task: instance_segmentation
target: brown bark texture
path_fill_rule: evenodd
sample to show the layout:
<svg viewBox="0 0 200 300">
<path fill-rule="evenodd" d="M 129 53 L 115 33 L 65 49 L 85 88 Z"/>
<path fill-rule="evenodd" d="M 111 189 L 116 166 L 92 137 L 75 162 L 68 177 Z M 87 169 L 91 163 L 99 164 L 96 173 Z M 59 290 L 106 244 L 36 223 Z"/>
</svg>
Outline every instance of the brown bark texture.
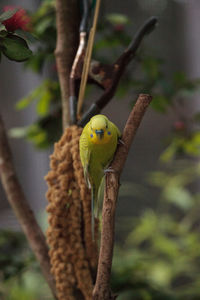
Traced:
<svg viewBox="0 0 200 300">
<path fill-rule="evenodd" d="M 55 53 L 57 69 L 61 90 L 61 97 L 62 103 L 63 129 L 69 126 L 70 122 L 69 109 L 69 80 L 71 69 L 76 52 L 78 44 L 79 32 L 79 24 L 78 1 L 76 0 L 56 0 L 56 17 L 57 35 L 57 39 Z"/>
<path fill-rule="evenodd" d="M 123 169 L 132 142 L 145 112 L 152 99 L 150 95 L 144 94 L 140 94 L 134 107 L 130 114 L 124 129 L 122 137 L 122 142 L 118 147 L 114 159 L 110 166 L 111 171 L 106 173 L 104 197 L 102 216 L 102 229 L 101 238 L 99 259 L 98 266 L 96 283 L 93 292 L 93 300 L 111 300 L 116 299 L 116 295 L 113 295 L 110 286 L 110 279 L 112 263 L 113 249 L 114 244 L 115 228 L 114 224 L 115 220 L 115 215 L 118 192 L 120 184 L 119 183 L 120 175 Z"/>
<path fill-rule="evenodd" d="M 48 247 L 46 243 L 45 238 L 26 199 L 21 186 L 19 182 L 13 165 L 11 152 L 10 149 L 5 131 L 3 122 L 0 115 L 0 176 L 2 183 L 4 189 L 8 200 L 21 226 L 32 249 L 35 255 L 39 262 L 44 276 L 55 298 L 56 298 L 56 290 L 55 283 L 53 277 L 50 272 L 50 264 L 48 254 Z"/>
</svg>

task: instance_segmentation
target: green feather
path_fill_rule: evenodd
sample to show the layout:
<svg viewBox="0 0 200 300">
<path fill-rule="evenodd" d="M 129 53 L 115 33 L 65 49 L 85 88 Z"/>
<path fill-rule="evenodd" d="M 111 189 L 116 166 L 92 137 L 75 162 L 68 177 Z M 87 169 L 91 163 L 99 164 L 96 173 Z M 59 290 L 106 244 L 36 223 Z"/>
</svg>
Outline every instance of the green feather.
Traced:
<svg viewBox="0 0 200 300">
<path fill-rule="evenodd" d="M 98 192 L 104 175 L 104 169 L 108 166 L 112 159 L 116 150 L 119 137 L 121 136 L 119 129 L 103 115 L 96 115 L 88 122 L 84 128 L 80 138 L 80 156 L 84 171 L 84 174 L 87 185 L 91 188 L 92 192 L 91 212 L 92 231 L 92 236 L 94 240 L 94 209 L 96 204 L 98 204 Z M 98 210 L 98 205 L 97 206 L 97 212 Z"/>
</svg>

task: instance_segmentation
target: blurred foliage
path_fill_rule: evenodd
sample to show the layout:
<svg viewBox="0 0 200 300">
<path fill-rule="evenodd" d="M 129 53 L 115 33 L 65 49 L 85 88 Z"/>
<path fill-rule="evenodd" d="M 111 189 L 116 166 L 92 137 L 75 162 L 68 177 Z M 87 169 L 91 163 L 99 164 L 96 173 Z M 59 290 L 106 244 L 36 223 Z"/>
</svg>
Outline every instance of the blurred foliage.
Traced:
<svg viewBox="0 0 200 300">
<path fill-rule="evenodd" d="M 30 251 L 24 250 L 24 245 L 26 245 L 25 237 L 21 233 L 15 232 L 6 231 L 2 230 L 0 233 L 0 278 L 6 280 L 20 272 L 32 259 L 31 256 Z"/>
<path fill-rule="evenodd" d="M 34 102 L 36 103 L 36 111 L 38 118 L 36 122 L 26 127 L 14 128 L 10 130 L 10 136 L 18 138 L 25 138 L 33 143 L 40 148 L 46 148 L 55 141 L 59 139 L 61 132 L 62 126 L 61 119 L 60 94 L 60 90 L 58 82 L 54 80 L 46 79 L 26 97 L 17 102 L 16 107 L 17 110 L 21 110 L 25 108 Z"/>
<path fill-rule="evenodd" d="M 29 19 L 24 10 L 16 8 L 10 7 L 6 7 L 4 12 L 0 14 L 0 59 L 2 54 L 9 59 L 14 61 L 19 62 L 25 61 L 31 57 L 32 53 L 27 43 L 27 39 L 25 38 L 25 34 L 26 26 L 29 21 Z M 26 33 L 26 37 L 29 35 Z"/>
<path fill-rule="evenodd" d="M 30 250 L 26 240 L 23 233 L 5 230 L 0 230 L 0 299 L 3 300 L 39 300 L 52 299 L 51 294 L 47 285 L 40 271 L 38 262 L 36 262 L 31 250 Z"/>
<path fill-rule="evenodd" d="M 59 87 L 57 76 L 54 54 L 56 39 L 55 8 L 55 0 L 43 0 L 37 11 L 31 15 L 31 32 L 34 37 L 32 44 L 34 48 L 34 54 L 26 61 L 25 66 L 40 74 L 47 66 L 50 71 L 50 79 L 45 79 L 43 83 L 28 95 L 18 102 L 15 108 L 20 109 L 24 109 L 35 101 L 36 103 L 36 113 L 38 116 L 33 124 L 25 128 L 16 128 L 11 131 L 12 137 L 23 137 L 32 142 L 36 147 L 44 149 L 48 147 L 57 140 L 61 133 L 61 107 Z M 183 72 L 178 72 L 168 75 L 164 72 L 165 63 L 162 59 L 149 56 L 142 46 L 134 61 L 134 68 L 128 69 L 122 79 L 116 94 L 116 98 L 124 98 L 129 92 L 135 100 L 140 92 L 146 92 L 153 95 L 152 108 L 159 113 L 166 113 L 169 109 L 174 111 L 177 116 L 177 120 L 182 122 L 185 127 L 182 131 L 173 127 L 173 133 L 166 143 L 170 146 L 163 155 L 163 161 L 169 157 L 173 158 L 176 154 L 181 152 L 194 155 L 198 155 L 199 143 L 199 136 L 198 132 L 194 132 L 193 128 L 188 128 L 185 123 L 185 120 L 179 112 L 179 107 L 182 107 L 185 100 L 189 98 L 199 87 L 200 80 L 189 80 Z M 95 59 L 105 63 L 113 63 L 121 54 L 130 42 L 132 38 L 127 32 L 128 27 L 131 23 L 127 16 L 120 14 L 113 13 L 106 15 L 100 24 L 96 35 L 93 55 Z M 200 117 L 198 115 L 192 121 L 195 126 L 199 124 Z M 131 107 L 134 104 L 130 103 Z"/>
<path fill-rule="evenodd" d="M 113 267 L 112 285 L 114 290 L 120 294 L 119 299 L 127 300 L 132 299 L 142 300 L 151 299 L 162 299 L 195 300 L 200 299 L 200 292 L 199 288 L 200 278 L 200 234 L 199 236 L 200 228 L 199 216 L 200 208 L 200 192 L 194 192 L 195 183 L 199 182 L 200 174 L 200 163 L 182 160 L 178 160 L 166 165 L 164 170 L 155 172 L 149 175 L 149 182 L 159 190 L 159 201 L 156 200 L 155 209 L 149 208 L 145 209 L 141 215 L 133 220 L 129 220 L 132 224 L 132 229 L 125 240 L 123 246 L 118 246 L 115 252 Z"/>
</svg>

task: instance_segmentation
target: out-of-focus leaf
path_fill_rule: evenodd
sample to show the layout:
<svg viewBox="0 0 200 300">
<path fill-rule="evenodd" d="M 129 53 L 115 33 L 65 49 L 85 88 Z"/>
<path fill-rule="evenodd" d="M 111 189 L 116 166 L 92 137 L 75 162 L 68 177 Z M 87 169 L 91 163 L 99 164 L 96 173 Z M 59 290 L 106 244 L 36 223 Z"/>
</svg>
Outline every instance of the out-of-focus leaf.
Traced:
<svg viewBox="0 0 200 300">
<path fill-rule="evenodd" d="M 45 116 L 49 111 L 50 107 L 50 103 L 52 99 L 52 95 L 50 90 L 46 89 L 47 90 L 44 90 L 41 96 L 39 101 L 38 101 L 36 109 L 39 116 Z"/>
<path fill-rule="evenodd" d="M 54 81 L 47 79 L 42 82 L 42 84 L 37 87 L 26 97 L 17 102 L 16 107 L 16 109 L 20 110 L 25 108 L 29 105 L 34 101 L 38 101 L 37 102 L 36 110 L 39 116 L 43 116 L 47 114 L 49 112 L 50 108 L 51 101 L 53 101 L 57 100 L 57 96 L 58 98 L 60 97 L 59 90 L 59 83 Z"/>
<path fill-rule="evenodd" d="M 32 52 L 29 48 L 25 40 L 15 35 L 9 35 L 9 37 L 7 36 L 3 39 L 1 43 L 2 45 L 2 51 L 5 56 L 11 60 L 17 61 L 19 62 L 27 60 L 32 54 Z"/>
<path fill-rule="evenodd" d="M 112 14 L 108 14 L 106 17 L 106 18 L 111 24 L 116 25 L 116 24 L 125 25 L 129 23 L 130 23 L 130 22 L 129 18 L 125 15 L 121 14 L 113 13 Z"/>
<path fill-rule="evenodd" d="M 191 155 L 198 156 L 200 153 L 200 132 L 196 131 L 198 132 L 194 132 L 192 136 L 189 140 L 185 140 L 184 145 L 183 143 L 183 147 L 186 152 L 187 153 Z"/>
<path fill-rule="evenodd" d="M 17 102 L 15 107 L 16 107 L 17 110 L 21 110 L 26 108 L 29 105 L 35 100 L 39 98 L 42 92 L 43 85 L 41 85 L 39 86 L 34 90 L 26 97 L 23 98 Z"/>
<path fill-rule="evenodd" d="M 145 212 L 141 219 L 140 225 L 139 223 L 137 227 L 130 235 L 129 235 L 127 240 L 129 244 L 133 241 L 138 244 L 151 237 L 154 235 L 157 227 L 158 221 L 157 217 L 153 211 L 149 211 Z"/>
<path fill-rule="evenodd" d="M 166 163 L 172 160 L 177 152 L 177 147 L 176 143 L 174 143 L 172 142 L 162 153 L 160 156 L 160 159 L 161 161 Z"/>
<path fill-rule="evenodd" d="M 176 259 L 176 257 L 180 255 L 179 246 L 176 239 L 173 240 L 172 237 L 170 240 L 168 237 L 161 233 L 160 233 L 156 235 L 152 242 L 154 249 L 163 255 L 164 255 L 169 259 Z"/>
<path fill-rule="evenodd" d="M 183 72 L 175 72 L 173 75 L 173 81 L 178 92 L 184 92 L 184 90 L 189 91 L 187 92 L 194 91 L 199 85 L 199 80 L 194 80 L 188 79 L 185 73 Z"/>
<path fill-rule="evenodd" d="M 37 147 L 43 149 L 41 148 L 46 148 L 48 146 L 47 133 L 40 127 L 36 124 L 34 124 L 30 126 L 27 131 L 27 139 L 33 142 L 33 144 Z"/>
<path fill-rule="evenodd" d="M 39 49 L 39 51 L 32 56 L 25 62 L 25 66 L 28 67 L 33 70 L 33 71 L 38 73 L 42 71 L 43 66 L 47 58 L 47 53 L 43 51 L 45 50 Z"/>
<path fill-rule="evenodd" d="M 52 16 L 47 16 L 49 17 L 46 17 L 42 19 L 41 19 L 36 28 L 37 34 L 42 34 L 50 27 L 48 26 L 52 26 L 52 21 L 53 23 Z"/>
<path fill-rule="evenodd" d="M 14 8 L 14 9 L 11 10 L 11 9 L 4 12 L 0 15 L 0 22 L 2 22 L 6 20 L 11 18 L 18 10 L 18 8 Z"/>
<path fill-rule="evenodd" d="M 15 138 L 25 138 L 27 133 L 27 127 L 15 127 L 17 128 L 13 128 L 9 130 L 9 136 Z"/>
<path fill-rule="evenodd" d="M 30 32 L 22 30 L 23 29 L 17 29 L 16 31 L 15 29 L 15 34 L 22 38 L 26 40 L 27 42 L 32 43 L 36 42 L 37 40 Z"/>
<path fill-rule="evenodd" d="M 157 111 L 161 113 L 165 113 L 168 108 L 169 104 L 169 99 L 167 98 L 163 95 L 154 95 L 153 101 L 151 102 L 151 106 Z"/>
<path fill-rule="evenodd" d="M 155 80 L 159 77 L 161 73 L 160 68 L 161 61 L 152 57 L 145 57 L 142 61 L 142 65 L 143 69 L 147 75 L 149 79 Z"/>
<path fill-rule="evenodd" d="M 0 23 L 0 36 L 4 36 L 4 34 L 7 34 L 6 28 L 5 25 L 4 25 Z"/>
<path fill-rule="evenodd" d="M 190 194 L 187 190 L 182 187 L 170 185 L 165 188 L 163 192 L 163 197 L 167 198 L 166 199 L 180 208 L 184 210 L 187 210 L 193 206 L 193 202 L 192 198 Z"/>
<path fill-rule="evenodd" d="M 161 261 L 158 261 L 153 264 L 149 273 L 149 278 L 152 283 L 165 287 L 170 283 L 171 275 L 171 269 L 168 264 Z"/>
<path fill-rule="evenodd" d="M 182 86 L 180 87 L 184 86 L 187 80 L 186 75 L 184 72 L 176 72 L 173 74 L 173 78 L 174 82 L 177 86 Z"/>
</svg>

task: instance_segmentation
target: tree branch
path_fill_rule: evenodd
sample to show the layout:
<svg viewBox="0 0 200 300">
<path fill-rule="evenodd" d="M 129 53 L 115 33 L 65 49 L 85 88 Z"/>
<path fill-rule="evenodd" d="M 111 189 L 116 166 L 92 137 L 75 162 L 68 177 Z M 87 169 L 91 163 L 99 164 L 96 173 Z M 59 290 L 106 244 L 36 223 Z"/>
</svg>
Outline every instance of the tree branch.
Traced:
<svg viewBox="0 0 200 300">
<path fill-rule="evenodd" d="M 78 44 L 78 36 L 79 38 L 78 29 L 79 25 L 78 8 L 78 0 L 56 0 L 56 17 L 57 37 L 57 41 L 56 46 L 55 53 L 58 75 L 60 83 L 62 100 L 63 129 L 65 128 L 70 124 L 69 105 L 69 79 L 72 65 L 75 55 Z"/>
<path fill-rule="evenodd" d="M 0 115 L 0 175 L 3 187 L 7 196 L 7 198 L 22 228 L 33 251 L 39 262 L 44 276 L 55 298 L 56 298 L 56 290 L 55 283 L 53 277 L 50 272 L 50 264 L 48 254 L 48 247 L 46 243 L 45 238 L 42 232 L 26 199 L 16 175 L 12 161 L 12 157 L 7 138 L 4 127 L 3 122 Z"/>
<path fill-rule="evenodd" d="M 101 65 L 100 63 L 96 62 L 90 72 L 90 76 L 93 74 L 93 79 L 100 77 L 101 82 L 99 82 L 105 89 L 105 91 L 89 108 L 85 113 L 82 118 L 78 123 L 79 126 L 84 126 L 89 120 L 93 115 L 97 114 L 107 105 L 114 95 L 118 86 L 120 80 L 127 66 L 134 57 L 135 57 L 137 49 L 138 49 L 144 37 L 152 31 L 155 27 L 158 21 L 156 17 L 152 17 L 146 21 L 143 25 L 136 33 L 133 39 L 126 50 L 122 54 L 113 65 L 109 66 Z"/>
<path fill-rule="evenodd" d="M 112 163 L 111 162 L 110 168 L 114 171 L 106 173 L 105 187 L 103 207 L 102 216 L 102 229 L 100 249 L 96 283 L 94 288 L 93 295 L 93 300 L 112 300 L 116 298 L 116 296 L 112 294 L 110 287 L 110 278 L 111 272 L 115 230 L 114 226 L 115 218 L 116 205 L 119 187 L 119 183 L 120 175 L 123 169 L 132 142 L 145 112 L 153 97 L 145 94 L 140 94 L 136 103 L 132 111 L 129 116 L 128 120 L 125 126 L 122 137 L 123 144 L 120 144 L 118 147 Z"/>
</svg>

